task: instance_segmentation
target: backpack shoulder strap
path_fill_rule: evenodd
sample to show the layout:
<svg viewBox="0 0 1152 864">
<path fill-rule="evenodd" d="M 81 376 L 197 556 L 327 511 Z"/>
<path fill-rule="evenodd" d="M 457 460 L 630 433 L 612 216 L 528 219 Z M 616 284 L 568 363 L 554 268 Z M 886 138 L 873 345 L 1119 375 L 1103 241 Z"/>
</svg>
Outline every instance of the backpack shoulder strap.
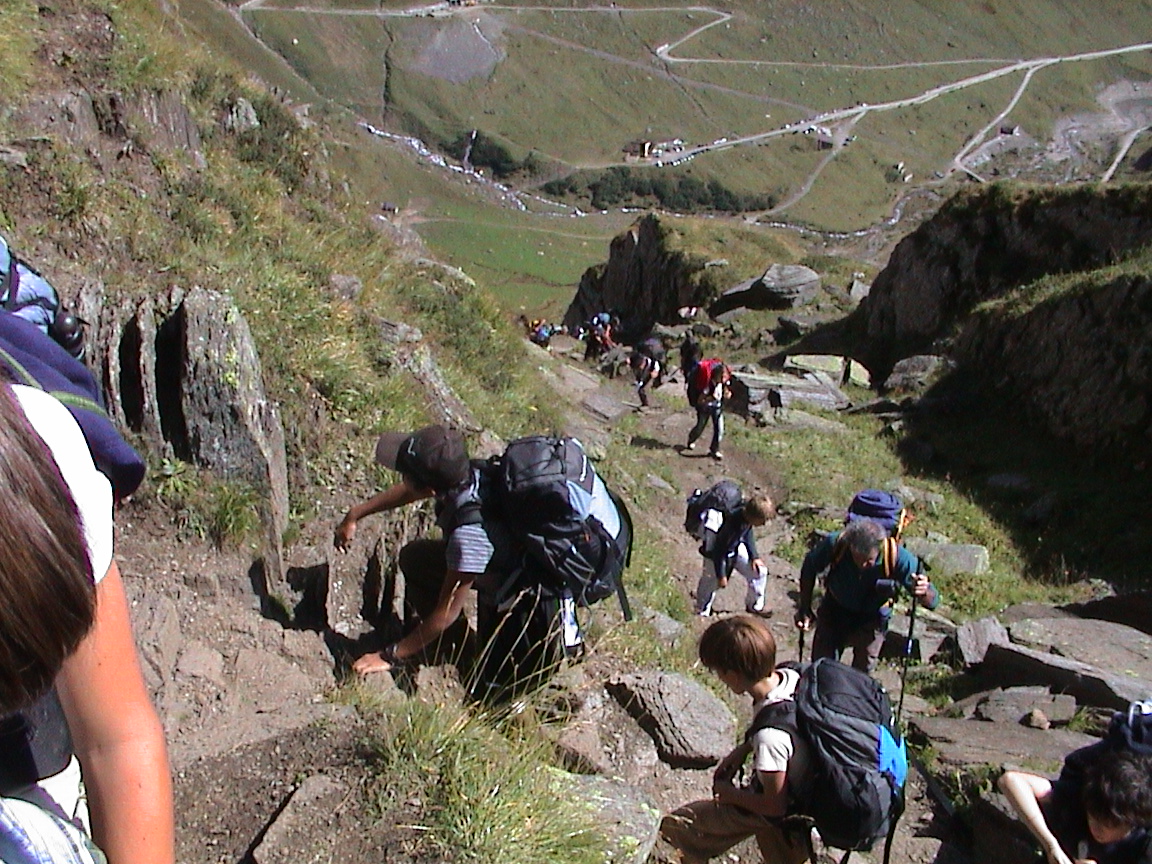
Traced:
<svg viewBox="0 0 1152 864">
<path fill-rule="evenodd" d="M 749 742 L 755 734 L 765 729 L 772 728 L 787 732 L 795 738 L 799 733 L 796 717 L 796 702 L 792 699 L 788 699 L 766 705 L 758 711 L 744 735 L 744 741 Z"/>
<path fill-rule="evenodd" d="M 888 537 L 883 540 L 881 552 L 884 576 L 887 579 L 891 578 L 891 574 L 894 572 L 899 552 L 899 542 L 893 537 Z"/>
</svg>

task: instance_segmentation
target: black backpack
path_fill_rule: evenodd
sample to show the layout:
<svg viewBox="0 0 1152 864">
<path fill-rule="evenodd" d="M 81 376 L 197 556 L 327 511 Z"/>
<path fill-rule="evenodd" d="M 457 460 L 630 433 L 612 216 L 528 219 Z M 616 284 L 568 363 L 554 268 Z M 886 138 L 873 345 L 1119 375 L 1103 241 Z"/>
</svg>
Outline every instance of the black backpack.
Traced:
<svg viewBox="0 0 1152 864">
<path fill-rule="evenodd" d="M 525 557 L 519 580 L 522 585 L 527 574 L 547 591 L 559 595 L 567 590 L 578 606 L 588 606 L 616 593 L 627 621 L 632 617 L 621 577 L 630 562 L 632 531 L 630 516 L 622 500 L 610 491 L 597 474 L 578 439 L 569 437 L 532 436 L 512 441 L 502 455 L 489 459 L 486 466 L 490 492 L 485 498 L 486 517 L 499 519 L 524 547 Z M 600 519 L 614 508 L 620 526 L 615 537 L 611 535 Z"/>
<path fill-rule="evenodd" d="M 837 661 L 824 657 L 808 665 L 781 664 L 802 674 L 793 699 L 770 704 L 758 712 L 745 736 L 746 741 L 763 728 L 777 728 L 804 739 L 810 749 L 812 774 L 806 796 L 796 802 L 796 814 L 811 817 L 825 844 L 847 851 L 840 864 L 845 864 L 852 851 L 869 851 L 879 839 L 885 838 L 884 860 L 887 864 L 896 824 L 904 808 L 904 787 L 908 767 L 906 749 L 885 690 L 874 678 Z"/>
<path fill-rule="evenodd" d="M 686 500 L 686 511 L 684 527 L 689 534 L 699 539 L 702 521 L 707 510 L 718 510 L 726 516 L 735 512 L 743 502 L 742 494 L 737 484 L 729 479 L 723 479 L 706 490 L 695 489 Z"/>
</svg>

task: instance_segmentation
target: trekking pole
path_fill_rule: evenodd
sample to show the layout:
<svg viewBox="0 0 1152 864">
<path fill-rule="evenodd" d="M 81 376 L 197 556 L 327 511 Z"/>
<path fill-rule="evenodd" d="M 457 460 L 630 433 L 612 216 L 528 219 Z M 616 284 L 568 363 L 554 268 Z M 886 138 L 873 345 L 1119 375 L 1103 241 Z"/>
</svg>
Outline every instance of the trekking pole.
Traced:
<svg viewBox="0 0 1152 864">
<path fill-rule="evenodd" d="M 806 630 L 803 628 L 799 628 L 799 653 L 798 662 L 803 663 L 804 661 L 804 651 Z"/>
<path fill-rule="evenodd" d="M 917 597 L 913 593 L 911 605 L 908 633 L 903 654 L 901 676 L 901 689 L 896 716 L 897 723 L 901 723 L 906 684 L 907 670 L 913 647 L 913 636 L 916 617 Z"/>
</svg>

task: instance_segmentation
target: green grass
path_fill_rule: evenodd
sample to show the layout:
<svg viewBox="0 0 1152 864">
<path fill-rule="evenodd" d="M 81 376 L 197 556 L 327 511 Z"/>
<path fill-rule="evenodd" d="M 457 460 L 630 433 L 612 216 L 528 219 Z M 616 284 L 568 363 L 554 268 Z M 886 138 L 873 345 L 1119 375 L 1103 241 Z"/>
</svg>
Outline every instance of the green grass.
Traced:
<svg viewBox="0 0 1152 864">
<path fill-rule="evenodd" d="M 621 161 L 621 147 L 630 139 L 683 137 L 693 143 L 763 131 L 826 109 L 906 97 L 1011 60 L 1118 46 L 1135 39 L 1146 19 L 1146 3 L 1111 2 L 1096 15 L 1063 3 L 1004 3 L 951 7 L 902 0 L 881 19 L 862 3 L 844 4 L 835 15 L 815 16 L 743 1 L 730 4 L 737 17 L 707 30 L 677 50 L 678 56 L 741 62 L 663 63 L 652 52 L 715 18 L 697 9 L 648 11 L 649 2 L 610 11 L 578 11 L 558 2 L 551 12 L 533 8 L 486 10 L 485 19 L 504 57 L 491 73 L 456 84 L 415 71 L 417 59 L 438 35 L 466 26 L 467 18 L 411 18 L 309 14 L 273 9 L 245 13 L 258 32 L 326 95 L 376 121 L 386 107 L 388 121 L 431 139 L 452 139 L 463 131 L 479 127 L 521 157 L 531 151 L 574 167 L 600 167 Z M 793 218 L 833 228 L 857 227 L 885 218 L 899 189 L 885 187 L 884 173 L 899 160 L 921 181 L 944 169 L 965 140 L 1006 105 L 1022 76 L 1018 73 L 914 109 L 870 115 L 853 130 L 860 138 L 817 183 L 811 197 L 789 213 Z M 1041 71 L 1008 119 L 1043 139 L 1058 116 L 1093 109 L 1097 86 L 1123 77 L 1144 78 L 1151 72 L 1147 56 L 1135 55 L 1081 63 L 1062 63 Z M 770 145 L 699 158 L 692 168 L 738 191 L 794 192 L 819 160 L 787 137 Z M 913 66 L 952 60 L 950 65 Z M 881 70 L 851 67 L 890 65 Z"/>
<path fill-rule="evenodd" d="M 942 612 L 958 618 L 978 617 L 1024 601 L 1065 602 L 1081 594 L 1066 574 L 1036 567 L 1037 550 L 1020 536 L 1010 515 L 1002 509 L 990 508 L 986 500 L 967 489 L 903 464 L 891 438 L 881 434 L 881 423 L 869 416 L 836 416 L 851 431 L 839 434 L 782 426 L 753 431 L 732 423 L 729 433 L 745 447 L 782 468 L 787 486 L 786 501 L 830 507 L 835 513 L 846 506 L 855 492 L 864 487 L 891 488 L 899 483 L 942 496 L 943 503 L 934 508 L 912 504 L 914 519 L 905 536 L 922 537 L 932 532 L 947 536 L 952 542 L 985 545 L 992 565 L 986 574 L 932 575 L 943 596 Z M 777 549 L 777 553 L 798 567 L 806 552 L 809 533 L 814 530 L 832 530 L 839 524 L 835 518 L 821 520 L 790 503 L 784 504 L 796 527 L 794 541 Z M 1003 445 L 1002 439 L 981 444 L 973 437 L 964 446 L 996 450 Z"/>
<path fill-rule="evenodd" d="M 375 718 L 379 732 L 368 741 L 379 781 L 375 793 L 381 813 L 392 813 L 399 802 L 419 801 L 414 826 L 429 848 L 455 861 L 497 864 L 514 861 L 524 864 L 548 864 L 561 859 L 581 864 L 603 861 L 603 841 L 597 833 L 593 811 L 573 804 L 576 799 L 560 782 L 558 772 L 549 771 L 550 746 L 536 734 L 518 734 L 515 724 L 504 724 L 502 735 L 493 719 L 449 704 L 430 705 L 418 700 L 409 700 Z"/>
</svg>

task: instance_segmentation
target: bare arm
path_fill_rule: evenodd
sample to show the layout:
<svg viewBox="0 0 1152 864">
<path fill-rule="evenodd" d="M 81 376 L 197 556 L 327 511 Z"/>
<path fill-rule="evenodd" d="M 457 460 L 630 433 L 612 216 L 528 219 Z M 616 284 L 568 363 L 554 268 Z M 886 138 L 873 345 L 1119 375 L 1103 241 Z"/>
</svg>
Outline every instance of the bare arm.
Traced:
<svg viewBox="0 0 1152 864">
<path fill-rule="evenodd" d="M 335 529 L 334 544 L 337 549 L 345 551 L 350 547 L 355 535 L 358 521 L 367 516 L 393 509 L 433 496 L 433 490 L 417 488 L 402 480 L 367 500 L 350 508 Z"/>
<path fill-rule="evenodd" d="M 467 593 L 474 581 L 474 575 L 450 570 L 443 584 L 436 606 L 428 616 L 421 621 L 415 629 L 393 646 L 396 659 L 405 660 L 415 655 L 438 637 L 460 616 L 467 598 Z M 352 668 L 359 674 L 391 670 L 391 666 L 380 651 L 358 657 Z"/>
<path fill-rule="evenodd" d="M 725 782 L 714 781 L 713 789 L 716 800 L 722 803 L 734 805 L 752 813 L 772 817 L 783 817 L 787 811 L 786 772 L 780 771 L 766 772 L 762 771 L 757 773 L 762 787 L 760 791 L 736 786 L 729 781 Z"/>
<path fill-rule="evenodd" d="M 1013 805 L 1023 823 L 1040 843 L 1049 864 L 1072 864 L 1071 858 L 1061 849 L 1058 841 L 1049 828 L 1040 807 L 1041 802 L 1045 801 L 1052 795 L 1052 783 L 1044 777 L 1019 771 L 1006 771 L 998 781 L 998 787 Z"/>
<path fill-rule="evenodd" d="M 106 855 L 110 864 L 171 864 L 174 860 L 174 832 L 171 782 L 163 730 L 148 695 L 140 669 L 130 625 L 128 608 L 117 564 L 113 562 L 97 588 L 96 624 L 74 654 L 67 660 L 56 683 L 77 751 L 89 800 L 93 839 Z"/>
</svg>

